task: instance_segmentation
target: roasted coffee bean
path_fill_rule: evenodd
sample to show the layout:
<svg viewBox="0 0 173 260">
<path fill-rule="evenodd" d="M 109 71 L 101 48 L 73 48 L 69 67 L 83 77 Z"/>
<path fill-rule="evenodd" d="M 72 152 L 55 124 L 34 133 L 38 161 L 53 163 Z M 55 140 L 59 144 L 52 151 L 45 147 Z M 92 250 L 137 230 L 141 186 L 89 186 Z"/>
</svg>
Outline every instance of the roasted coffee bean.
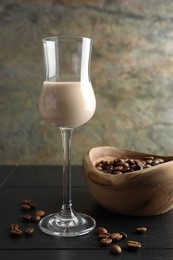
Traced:
<svg viewBox="0 0 173 260">
<path fill-rule="evenodd" d="M 41 217 L 45 216 L 45 211 L 41 210 L 37 210 L 36 212 L 35 210 L 35 215 Z"/>
<path fill-rule="evenodd" d="M 120 246 L 116 244 L 112 245 L 111 249 L 111 253 L 114 254 L 121 254 L 122 252 L 122 250 Z"/>
<path fill-rule="evenodd" d="M 98 165 L 97 164 L 97 169 L 100 171 L 102 171 L 102 166 Z"/>
<path fill-rule="evenodd" d="M 103 227 L 100 227 L 96 229 L 96 234 L 100 235 L 98 234 L 102 233 L 108 233 L 107 229 Z"/>
<path fill-rule="evenodd" d="M 122 239 L 123 235 L 119 233 L 112 233 L 110 236 L 110 238 L 114 241 L 118 241 Z"/>
<path fill-rule="evenodd" d="M 141 234 L 146 232 L 147 230 L 147 228 L 145 227 L 139 227 L 137 228 L 136 229 L 136 233 L 140 233 Z"/>
<path fill-rule="evenodd" d="M 22 230 L 19 229 L 19 225 L 15 223 L 16 224 L 11 224 L 10 229 L 10 233 L 12 237 L 20 237 L 22 234 Z"/>
<path fill-rule="evenodd" d="M 128 249 L 134 250 L 138 250 L 136 249 L 141 248 L 141 243 L 137 241 L 133 241 L 129 240 L 130 241 L 127 241 L 126 245 Z"/>
<path fill-rule="evenodd" d="M 153 162 L 155 165 L 163 163 L 165 161 L 161 158 L 157 158 L 153 160 Z"/>
<path fill-rule="evenodd" d="M 120 233 L 122 236 L 123 241 L 125 239 L 127 239 L 127 234 L 123 232 L 120 232 Z"/>
<path fill-rule="evenodd" d="M 28 204 L 22 204 L 22 209 L 25 210 L 30 210 L 31 208 L 32 207 Z"/>
<path fill-rule="evenodd" d="M 42 217 L 38 216 L 35 215 L 31 217 L 30 221 L 33 222 L 38 222 L 42 219 L 40 218 Z"/>
<path fill-rule="evenodd" d="M 11 224 L 10 229 L 13 230 L 18 230 L 19 229 L 19 225 L 15 223 L 16 224 Z"/>
<path fill-rule="evenodd" d="M 23 232 L 19 229 L 11 229 L 10 233 L 12 237 L 21 237 L 22 233 Z"/>
<path fill-rule="evenodd" d="M 147 164 L 151 165 L 153 163 L 153 159 L 147 159 L 146 162 Z"/>
<path fill-rule="evenodd" d="M 31 220 L 31 215 L 27 214 L 23 214 L 25 215 L 22 215 L 22 220 L 25 222 L 27 222 Z"/>
<path fill-rule="evenodd" d="M 136 163 L 138 167 L 138 170 L 143 170 L 145 166 L 139 161 Z"/>
<path fill-rule="evenodd" d="M 108 245 L 112 243 L 112 239 L 108 237 L 109 238 L 102 238 L 100 241 L 101 244 L 104 245 Z"/>
<path fill-rule="evenodd" d="M 24 230 L 26 231 L 24 231 L 27 236 L 29 236 L 33 235 L 34 231 L 34 228 L 33 227 L 29 227 Z"/>
<path fill-rule="evenodd" d="M 122 171 L 123 170 L 123 166 L 116 166 L 115 168 L 114 166 L 114 171 Z"/>
<path fill-rule="evenodd" d="M 110 237 L 110 234 L 108 233 L 100 233 L 99 236 L 99 238 L 106 238 Z"/>
</svg>

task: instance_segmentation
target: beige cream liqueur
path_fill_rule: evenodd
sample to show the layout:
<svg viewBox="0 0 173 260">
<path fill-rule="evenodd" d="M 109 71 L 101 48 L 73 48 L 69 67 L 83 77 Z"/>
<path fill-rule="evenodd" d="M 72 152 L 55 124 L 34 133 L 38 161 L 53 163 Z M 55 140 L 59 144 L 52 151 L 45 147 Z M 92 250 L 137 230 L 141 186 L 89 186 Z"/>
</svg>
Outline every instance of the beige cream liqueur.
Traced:
<svg viewBox="0 0 173 260">
<path fill-rule="evenodd" d="M 91 82 L 48 82 L 44 81 L 43 84 L 40 100 L 39 107 L 41 113 L 43 117 L 47 119 L 51 123 L 59 127 L 76 127 L 81 125 L 85 123 L 90 120 L 93 115 L 95 111 L 96 105 L 96 101 Z"/>
</svg>

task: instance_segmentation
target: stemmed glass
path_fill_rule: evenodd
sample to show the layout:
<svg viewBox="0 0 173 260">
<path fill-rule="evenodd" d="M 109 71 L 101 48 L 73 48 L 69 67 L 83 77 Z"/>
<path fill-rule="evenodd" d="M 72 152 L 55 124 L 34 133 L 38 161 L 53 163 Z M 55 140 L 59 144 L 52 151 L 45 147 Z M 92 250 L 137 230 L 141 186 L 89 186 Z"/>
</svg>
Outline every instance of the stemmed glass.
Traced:
<svg viewBox="0 0 173 260">
<path fill-rule="evenodd" d="M 72 133 L 75 127 L 77 127 L 89 121 L 95 112 L 96 102 L 94 93 L 90 79 L 90 62 L 92 45 L 92 41 L 90 38 L 82 37 L 60 37 L 56 36 L 43 39 L 44 60 L 45 76 L 42 88 L 39 104 L 39 109 L 43 117 L 49 121 L 53 125 L 59 128 L 61 132 L 64 156 L 63 171 L 63 200 L 61 210 L 57 213 L 51 214 L 45 217 L 40 221 L 39 226 L 42 231 L 48 234 L 56 236 L 65 237 L 77 236 L 85 234 L 91 231 L 95 226 L 95 220 L 91 217 L 82 213 L 76 213 L 72 206 L 71 193 L 71 143 Z"/>
</svg>

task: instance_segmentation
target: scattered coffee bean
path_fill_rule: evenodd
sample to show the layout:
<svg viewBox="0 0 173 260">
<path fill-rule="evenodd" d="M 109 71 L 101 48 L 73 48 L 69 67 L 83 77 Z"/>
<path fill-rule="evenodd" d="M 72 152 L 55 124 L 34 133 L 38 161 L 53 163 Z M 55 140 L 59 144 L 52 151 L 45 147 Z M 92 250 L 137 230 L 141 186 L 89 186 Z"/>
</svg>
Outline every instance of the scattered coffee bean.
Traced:
<svg viewBox="0 0 173 260">
<path fill-rule="evenodd" d="M 135 250 L 139 249 L 140 247 L 141 249 L 141 243 L 137 241 L 129 241 L 131 240 L 127 241 L 126 245 L 128 249 Z"/>
<path fill-rule="evenodd" d="M 12 237 L 21 237 L 22 233 L 22 230 L 18 229 L 11 229 L 10 233 Z"/>
<path fill-rule="evenodd" d="M 109 238 L 110 236 L 110 234 L 108 233 L 100 233 L 99 236 L 99 238 Z"/>
<path fill-rule="evenodd" d="M 132 172 L 145 169 L 159 164 L 164 163 L 164 159 L 162 158 L 150 156 L 147 156 L 142 159 L 138 159 L 122 158 L 115 158 L 114 160 L 110 161 L 106 161 L 102 160 L 95 164 L 95 166 L 98 170 L 104 172 L 102 173 L 107 173 L 115 175 L 120 174 L 129 173 L 127 172 Z"/>
<path fill-rule="evenodd" d="M 96 234 L 100 235 L 98 234 L 102 233 L 108 233 L 107 229 L 103 227 L 100 227 L 96 229 Z"/>
<path fill-rule="evenodd" d="M 26 210 L 30 210 L 31 208 L 31 206 L 27 204 L 22 204 L 22 209 L 26 211 Z"/>
<path fill-rule="evenodd" d="M 147 230 L 147 228 L 145 227 L 139 227 L 137 228 L 136 229 L 136 233 L 140 233 L 141 234 L 146 232 Z"/>
<path fill-rule="evenodd" d="M 36 212 L 35 210 L 35 215 L 41 217 L 45 216 L 45 211 L 41 210 L 37 210 Z"/>
<path fill-rule="evenodd" d="M 11 224 L 10 227 L 11 230 L 18 230 L 19 229 L 19 225 L 15 223 L 16 224 Z"/>
<path fill-rule="evenodd" d="M 123 235 L 119 233 L 112 233 L 110 236 L 110 238 L 114 241 L 118 241 L 122 239 Z"/>
<path fill-rule="evenodd" d="M 122 240 L 127 239 L 127 234 L 123 232 L 120 232 L 120 233 L 122 236 Z"/>
<path fill-rule="evenodd" d="M 22 215 L 22 220 L 25 222 L 29 222 L 31 219 L 31 215 L 27 214 L 23 214 L 25 215 Z"/>
<path fill-rule="evenodd" d="M 11 224 L 10 229 L 10 233 L 12 237 L 20 237 L 22 235 L 22 231 L 19 229 L 19 225 L 17 224 Z"/>
<path fill-rule="evenodd" d="M 106 238 L 102 238 L 100 241 L 101 244 L 104 245 L 110 245 L 112 243 L 112 239 L 108 237 Z"/>
<path fill-rule="evenodd" d="M 38 222 L 42 219 L 41 218 L 40 216 L 35 216 L 35 215 L 31 217 L 30 221 L 33 222 Z"/>
<path fill-rule="evenodd" d="M 122 252 L 122 250 L 120 246 L 116 244 L 112 245 L 111 249 L 111 253 L 114 254 L 121 254 Z"/>
<path fill-rule="evenodd" d="M 29 236 L 33 235 L 34 231 L 34 228 L 33 227 L 29 227 L 24 230 L 26 231 L 24 231 L 27 236 Z"/>
</svg>

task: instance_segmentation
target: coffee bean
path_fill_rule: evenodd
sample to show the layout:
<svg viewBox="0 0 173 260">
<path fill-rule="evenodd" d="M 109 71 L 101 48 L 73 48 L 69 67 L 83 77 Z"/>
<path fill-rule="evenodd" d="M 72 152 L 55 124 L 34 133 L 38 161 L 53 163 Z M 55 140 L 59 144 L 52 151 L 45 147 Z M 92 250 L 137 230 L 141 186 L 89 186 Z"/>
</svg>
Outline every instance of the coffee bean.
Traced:
<svg viewBox="0 0 173 260">
<path fill-rule="evenodd" d="M 12 237 L 20 237 L 22 235 L 22 231 L 19 229 L 19 225 L 17 224 L 11 224 L 10 229 L 10 233 Z"/>
<path fill-rule="evenodd" d="M 24 230 L 26 231 L 24 231 L 27 236 L 29 236 L 33 235 L 34 231 L 34 228 L 33 227 L 29 227 Z"/>
<path fill-rule="evenodd" d="M 138 167 L 138 170 L 143 170 L 145 166 L 139 161 L 136 163 Z"/>
<path fill-rule="evenodd" d="M 134 250 L 138 250 L 136 249 L 141 248 L 141 243 L 137 241 L 133 241 L 129 240 L 130 241 L 127 241 L 126 245 L 128 249 Z"/>
<path fill-rule="evenodd" d="M 122 252 L 122 250 L 120 246 L 116 244 L 114 244 L 113 246 L 112 244 L 111 253 L 114 254 L 121 254 Z"/>
<path fill-rule="evenodd" d="M 112 233 L 110 236 L 110 238 L 114 241 L 118 241 L 122 239 L 123 235 L 119 233 Z"/>
<path fill-rule="evenodd" d="M 27 222 L 31 220 L 31 215 L 27 214 L 23 214 L 25 215 L 22 215 L 22 220 L 25 222 Z"/>
<path fill-rule="evenodd" d="M 97 164 L 97 169 L 100 171 L 102 171 L 102 166 L 98 165 Z"/>
<path fill-rule="evenodd" d="M 35 215 L 38 216 L 42 217 L 45 216 L 45 211 L 41 210 L 37 210 L 36 212 L 35 210 Z"/>
<path fill-rule="evenodd" d="M 42 219 L 41 218 L 40 216 L 35 216 L 35 215 L 31 217 L 30 221 L 33 222 L 38 222 Z"/>
<path fill-rule="evenodd" d="M 155 165 L 163 163 L 165 161 L 161 158 L 157 158 L 153 160 L 153 162 Z"/>
<path fill-rule="evenodd" d="M 153 163 L 153 159 L 147 159 L 146 162 L 147 164 L 151 165 Z"/>
<path fill-rule="evenodd" d="M 123 166 L 116 166 L 115 168 L 114 166 L 114 171 L 122 171 L 123 170 Z"/>
<path fill-rule="evenodd" d="M 19 225 L 15 223 L 16 224 L 11 224 L 10 229 L 13 230 L 18 230 L 19 229 Z"/>
<path fill-rule="evenodd" d="M 107 229 L 103 227 L 100 227 L 96 229 L 96 234 L 100 235 L 98 234 L 102 233 L 108 233 Z"/>
<path fill-rule="evenodd" d="M 120 232 L 120 233 L 122 236 L 123 241 L 125 239 L 127 239 L 127 234 L 123 233 L 125 232 Z"/>
<path fill-rule="evenodd" d="M 19 229 L 11 229 L 10 233 L 12 237 L 21 237 L 22 233 L 23 232 Z"/>
<path fill-rule="evenodd" d="M 136 229 L 136 233 L 140 233 L 141 234 L 146 232 L 147 230 L 147 228 L 145 227 L 139 227 L 137 228 Z"/>
<path fill-rule="evenodd" d="M 31 208 L 32 207 L 28 204 L 22 204 L 22 209 L 25 210 L 30 210 Z"/>
<path fill-rule="evenodd" d="M 106 238 L 110 237 L 110 234 L 108 233 L 100 233 L 99 236 L 99 238 Z"/>
<path fill-rule="evenodd" d="M 109 238 L 102 238 L 100 241 L 101 244 L 104 245 L 108 245 L 112 243 L 112 239 L 108 237 Z"/>
</svg>

